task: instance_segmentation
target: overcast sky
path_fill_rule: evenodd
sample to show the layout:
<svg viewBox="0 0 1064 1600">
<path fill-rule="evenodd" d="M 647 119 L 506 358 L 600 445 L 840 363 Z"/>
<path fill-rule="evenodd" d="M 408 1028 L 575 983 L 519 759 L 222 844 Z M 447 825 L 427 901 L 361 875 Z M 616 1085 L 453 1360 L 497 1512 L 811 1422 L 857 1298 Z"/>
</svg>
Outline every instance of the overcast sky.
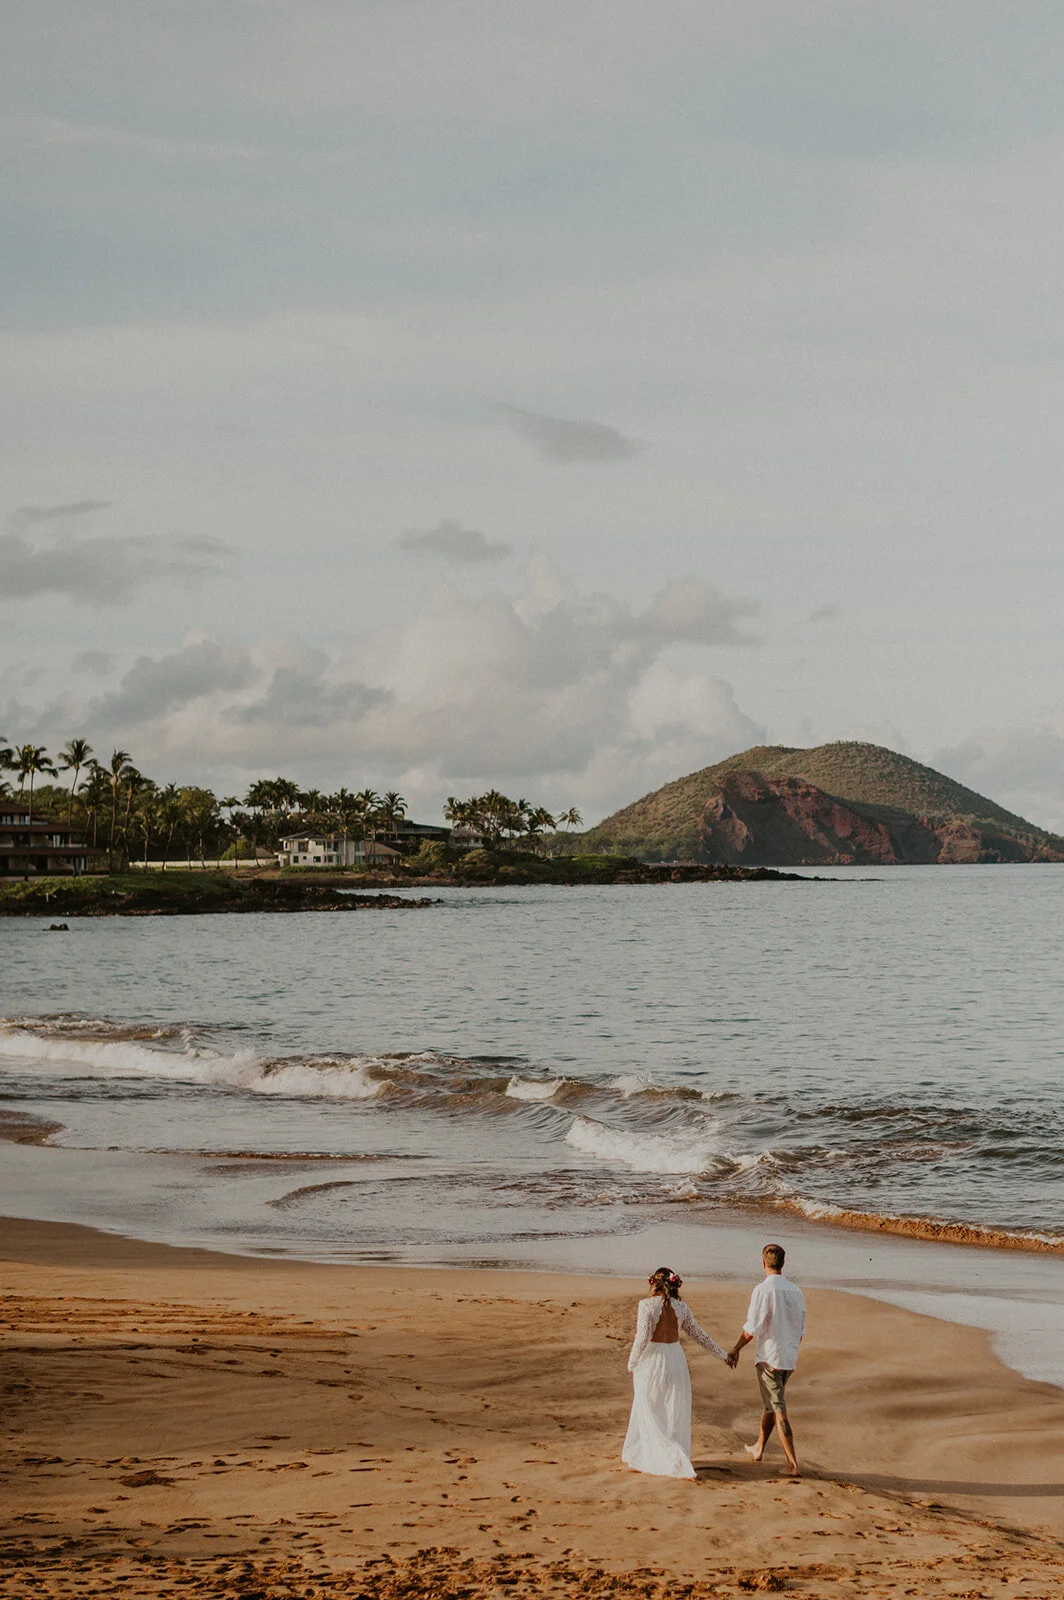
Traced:
<svg viewBox="0 0 1064 1600">
<path fill-rule="evenodd" d="M 594 819 L 664 782 L 751 744 L 870 738 L 929 762 L 1045 825 L 1064 828 L 1064 629 L 1061 625 L 1064 96 L 1064 14 L 1055 3 L 563 0 L 511 6 L 439 0 L 6 0 L 0 61 L 4 418 L 0 455 L 0 735 L 55 745 L 84 734 L 104 757 L 118 744 L 157 780 L 204 781 L 226 793 L 278 771 L 315 787 L 399 788 L 427 821 L 445 798 L 489 784 Z"/>
</svg>

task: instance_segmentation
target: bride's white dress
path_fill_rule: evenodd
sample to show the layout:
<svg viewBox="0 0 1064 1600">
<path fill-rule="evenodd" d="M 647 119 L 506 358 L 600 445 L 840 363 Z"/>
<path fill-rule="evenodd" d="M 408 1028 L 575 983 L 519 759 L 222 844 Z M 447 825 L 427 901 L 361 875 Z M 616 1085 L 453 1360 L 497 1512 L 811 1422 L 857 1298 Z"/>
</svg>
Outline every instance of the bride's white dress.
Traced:
<svg viewBox="0 0 1064 1600">
<path fill-rule="evenodd" d="M 624 1463 L 635 1470 L 656 1475 L 691 1478 L 696 1476 L 691 1460 L 691 1384 L 686 1358 L 679 1343 L 652 1343 L 664 1302 L 659 1295 L 639 1301 L 636 1333 L 627 1366 L 633 1375 L 634 1393 L 630 1419 L 622 1453 Z M 727 1359 L 725 1351 L 700 1327 L 686 1303 L 675 1298 L 671 1302 L 680 1329 L 723 1362 Z"/>
</svg>

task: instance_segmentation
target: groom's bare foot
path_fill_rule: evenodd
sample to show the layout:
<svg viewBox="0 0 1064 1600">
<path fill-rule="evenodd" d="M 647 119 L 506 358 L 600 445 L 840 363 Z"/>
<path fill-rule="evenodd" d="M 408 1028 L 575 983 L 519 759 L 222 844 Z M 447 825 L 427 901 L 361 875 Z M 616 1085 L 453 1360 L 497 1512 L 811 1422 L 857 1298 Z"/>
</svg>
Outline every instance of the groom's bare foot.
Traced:
<svg viewBox="0 0 1064 1600">
<path fill-rule="evenodd" d="M 801 1473 L 800 1469 L 796 1463 L 789 1463 L 784 1470 L 784 1476 L 793 1479 L 797 1479 L 801 1477 Z"/>
<path fill-rule="evenodd" d="M 743 1447 L 746 1453 L 751 1457 L 754 1462 L 760 1462 L 763 1457 L 763 1450 L 759 1445 L 755 1444 L 752 1445 L 748 1444 Z"/>
</svg>

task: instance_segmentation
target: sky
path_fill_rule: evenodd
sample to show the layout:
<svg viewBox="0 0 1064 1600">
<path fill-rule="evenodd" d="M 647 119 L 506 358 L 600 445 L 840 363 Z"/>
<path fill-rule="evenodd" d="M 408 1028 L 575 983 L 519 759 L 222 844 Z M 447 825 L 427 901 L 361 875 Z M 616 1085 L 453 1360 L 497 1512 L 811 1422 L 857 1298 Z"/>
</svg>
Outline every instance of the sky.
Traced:
<svg viewBox="0 0 1064 1600">
<path fill-rule="evenodd" d="M 241 794 L 256 776 L 284 774 L 311 788 L 399 789 L 420 821 L 438 819 L 445 798 L 491 787 L 594 820 L 666 782 L 751 745 L 871 739 L 929 763 L 1043 825 L 1064 830 L 1064 630 L 1061 626 L 1064 101 L 1059 90 L 1064 11 L 1049 2 L 776 0 L 547 0 L 505 7 L 476 0 L 4 0 L 0 76 L 0 372 L 0 735 L 50 747 L 86 736 L 105 761 L 117 745 L 149 776 Z"/>
</svg>

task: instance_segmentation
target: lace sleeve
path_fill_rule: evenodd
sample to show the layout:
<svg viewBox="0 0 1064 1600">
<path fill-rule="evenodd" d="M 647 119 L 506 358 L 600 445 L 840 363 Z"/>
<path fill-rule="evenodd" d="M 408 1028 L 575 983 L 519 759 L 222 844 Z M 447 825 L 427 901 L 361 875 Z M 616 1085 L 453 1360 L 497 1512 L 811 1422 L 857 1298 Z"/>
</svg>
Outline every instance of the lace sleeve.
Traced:
<svg viewBox="0 0 1064 1600">
<path fill-rule="evenodd" d="M 657 1297 L 639 1301 L 636 1333 L 628 1360 L 628 1371 L 633 1373 L 650 1340 L 659 1320 L 663 1302 Z"/>
<path fill-rule="evenodd" d="M 686 1303 L 682 1301 L 674 1301 L 679 1327 L 701 1346 L 722 1361 L 727 1361 L 727 1354 L 717 1343 L 698 1323 Z"/>
</svg>

